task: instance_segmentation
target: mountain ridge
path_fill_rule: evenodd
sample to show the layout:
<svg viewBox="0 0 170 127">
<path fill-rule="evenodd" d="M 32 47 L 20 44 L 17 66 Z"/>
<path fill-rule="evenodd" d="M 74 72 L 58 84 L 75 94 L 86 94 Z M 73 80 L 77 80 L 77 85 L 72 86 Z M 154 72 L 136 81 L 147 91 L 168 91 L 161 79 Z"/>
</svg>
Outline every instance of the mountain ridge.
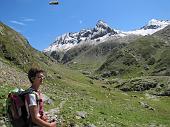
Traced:
<svg viewBox="0 0 170 127">
<path fill-rule="evenodd" d="M 106 36 L 110 36 L 116 34 L 117 34 L 117 32 L 109 27 L 106 23 L 100 20 L 99 20 L 94 28 L 90 29 L 84 29 L 79 32 L 71 33 L 66 33 L 56 38 L 56 41 L 52 44 L 51 44 L 49 48 L 43 50 L 43 52 L 51 52 L 56 50 L 57 48 L 58 50 L 59 51 L 63 51 L 65 52 L 78 44 L 83 41 L 85 42 L 93 40 L 95 41 L 99 41 L 100 38 Z"/>
<path fill-rule="evenodd" d="M 99 20 L 94 28 L 90 29 L 84 29 L 79 32 L 69 33 L 67 33 L 57 37 L 55 41 L 47 48 L 42 51 L 48 54 L 52 54 L 50 53 L 54 51 L 61 52 L 65 52 L 72 48 L 81 43 L 87 43 L 91 45 L 92 44 L 98 44 L 106 40 L 110 37 L 114 37 L 114 38 L 118 37 L 122 37 L 131 35 L 140 35 L 144 36 L 146 35 L 150 35 L 162 29 L 168 25 L 170 24 L 170 21 L 168 20 L 159 20 L 153 19 L 149 21 L 147 25 L 144 26 L 137 30 L 131 31 L 126 31 L 128 32 L 113 29 L 103 21 L 101 20 Z"/>
</svg>

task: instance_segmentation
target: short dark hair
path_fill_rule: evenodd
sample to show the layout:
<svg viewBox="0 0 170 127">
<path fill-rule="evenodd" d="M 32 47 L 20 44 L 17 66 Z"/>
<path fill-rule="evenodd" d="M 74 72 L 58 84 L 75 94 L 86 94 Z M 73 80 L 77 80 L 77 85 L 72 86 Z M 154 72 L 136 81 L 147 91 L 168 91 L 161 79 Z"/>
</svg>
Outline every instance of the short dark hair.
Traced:
<svg viewBox="0 0 170 127">
<path fill-rule="evenodd" d="M 36 68 L 31 68 L 28 72 L 28 77 L 30 82 L 33 83 L 33 79 L 37 76 L 35 75 L 39 73 L 44 73 L 44 70 Z"/>
</svg>

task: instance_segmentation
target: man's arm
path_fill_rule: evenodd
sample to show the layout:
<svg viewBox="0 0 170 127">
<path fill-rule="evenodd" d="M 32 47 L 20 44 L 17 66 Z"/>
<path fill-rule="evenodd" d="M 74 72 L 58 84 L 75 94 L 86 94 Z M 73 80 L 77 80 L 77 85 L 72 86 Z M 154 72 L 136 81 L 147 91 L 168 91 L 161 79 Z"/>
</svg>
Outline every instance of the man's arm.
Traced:
<svg viewBox="0 0 170 127">
<path fill-rule="evenodd" d="M 53 122 L 49 123 L 43 120 L 37 115 L 38 113 L 37 106 L 36 105 L 34 106 L 30 106 L 29 108 L 32 121 L 34 123 L 40 126 L 45 127 L 56 127 L 56 122 Z"/>
</svg>

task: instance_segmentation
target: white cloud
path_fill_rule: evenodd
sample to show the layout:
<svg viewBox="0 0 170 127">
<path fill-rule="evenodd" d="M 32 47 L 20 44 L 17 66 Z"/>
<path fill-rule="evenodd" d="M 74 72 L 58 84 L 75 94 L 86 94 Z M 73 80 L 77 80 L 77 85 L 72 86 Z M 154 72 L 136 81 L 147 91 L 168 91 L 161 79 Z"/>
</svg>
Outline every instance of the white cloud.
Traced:
<svg viewBox="0 0 170 127">
<path fill-rule="evenodd" d="M 21 26 L 27 25 L 22 22 L 17 21 L 13 20 L 9 22 L 19 25 L 23 25 Z"/>
</svg>

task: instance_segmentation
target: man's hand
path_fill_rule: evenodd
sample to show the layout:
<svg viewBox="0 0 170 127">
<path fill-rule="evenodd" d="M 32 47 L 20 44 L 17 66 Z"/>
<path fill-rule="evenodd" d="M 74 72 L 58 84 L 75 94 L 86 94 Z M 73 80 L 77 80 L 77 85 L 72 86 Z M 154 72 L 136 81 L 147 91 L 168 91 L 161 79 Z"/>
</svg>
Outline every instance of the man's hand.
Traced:
<svg viewBox="0 0 170 127">
<path fill-rule="evenodd" d="M 56 122 L 51 122 L 50 125 L 50 127 L 56 127 Z"/>
<path fill-rule="evenodd" d="M 43 119 L 41 120 L 48 121 L 48 117 L 45 115 L 44 115 L 39 118 Z"/>
</svg>

